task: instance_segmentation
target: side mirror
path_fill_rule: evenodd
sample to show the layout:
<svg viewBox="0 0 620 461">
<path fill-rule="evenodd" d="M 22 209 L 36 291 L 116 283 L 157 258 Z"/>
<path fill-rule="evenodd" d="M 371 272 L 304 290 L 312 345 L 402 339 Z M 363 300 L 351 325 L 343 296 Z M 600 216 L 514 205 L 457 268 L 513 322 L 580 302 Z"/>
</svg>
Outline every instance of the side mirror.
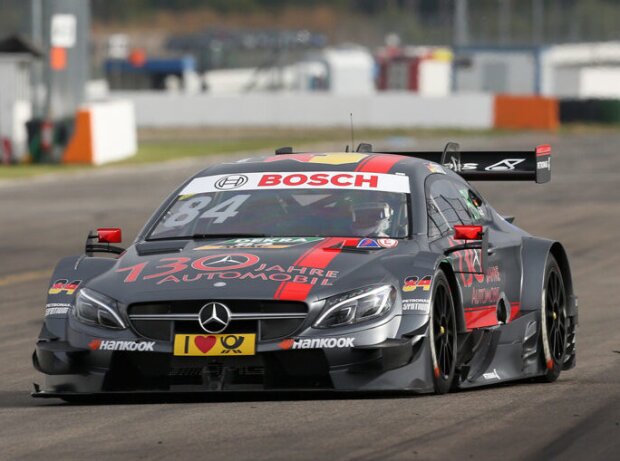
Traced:
<svg viewBox="0 0 620 461">
<path fill-rule="evenodd" d="M 85 254 L 92 257 L 94 253 L 110 253 L 120 255 L 124 253 L 126 249 L 111 245 L 122 242 L 122 232 L 120 228 L 98 228 L 97 231 L 90 231 L 87 237 L 85 247 Z"/>
<path fill-rule="evenodd" d="M 98 243 L 122 243 L 122 232 L 120 228 L 98 228 L 97 233 Z"/>
<path fill-rule="evenodd" d="M 458 251 L 467 250 L 480 251 L 480 263 L 481 269 L 480 273 L 486 273 L 486 268 L 488 255 L 492 254 L 492 250 L 489 250 L 488 233 L 482 226 L 476 225 L 454 225 L 454 240 L 463 240 L 466 242 L 447 248 L 444 252 L 445 256 Z"/>
<path fill-rule="evenodd" d="M 473 240 L 478 241 L 483 239 L 484 232 L 482 226 L 474 225 L 454 225 L 454 239 L 459 240 Z"/>
</svg>

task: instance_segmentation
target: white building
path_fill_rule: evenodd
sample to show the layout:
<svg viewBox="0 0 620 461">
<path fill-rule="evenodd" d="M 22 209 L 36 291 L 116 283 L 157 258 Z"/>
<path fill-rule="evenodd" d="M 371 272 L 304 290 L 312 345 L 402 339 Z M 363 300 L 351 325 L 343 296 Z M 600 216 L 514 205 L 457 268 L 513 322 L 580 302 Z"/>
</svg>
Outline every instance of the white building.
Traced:
<svg viewBox="0 0 620 461">
<path fill-rule="evenodd" d="M 322 66 L 325 81 L 324 89 L 330 93 L 341 95 L 367 95 L 375 93 L 375 62 L 373 56 L 365 47 L 343 47 L 341 48 L 327 48 L 315 54 L 311 54 L 305 62 L 305 69 L 315 69 Z"/>
<path fill-rule="evenodd" d="M 373 57 L 367 49 L 362 47 L 343 47 L 341 48 L 329 48 L 316 52 L 308 54 L 304 60 L 287 66 L 277 66 L 261 69 L 248 68 L 236 69 L 220 69 L 206 72 L 204 78 L 205 86 L 210 94 L 232 94 L 248 92 L 281 91 L 306 92 L 320 91 L 336 95 L 350 95 L 361 96 L 375 93 L 375 62 Z"/>
<path fill-rule="evenodd" d="M 453 54 L 450 49 L 443 47 L 434 47 L 416 46 L 394 47 L 386 46 L 378 51 L 377 57 L 379 66 L 378 87 L 379 91 L 412 91 L 422 96 L 445 97 L 451 93 L 452 67 Z"/>
<path fill-rule="evenodd" d="M 0 152 L 2 159 L 6 159 L 9 154 L 16 160 L 22 159 L 28 151 L 26 126 L 26 122 L 32 118 L 31 75 L 31 65 L 34 56 L 38 56 L 39 52 L 33 48 L 26 42 L 16 36 L 0 42 Z"/>
<path fill-rule="evenodd" d="M 560 45 L 547 48 L 544 52 L 541 62 L 541 93 L 562 97 L 597 98 L 620 98 L 620 42 L 607 42 L 603 43 L 589 43 L 569 45 Z"/>
<path fill-rule="evenodd" d="M 457 49 L 454 64 L 454 90 L 464 92 L 488 92 L 512 94 L 533 94 L 569 98 L 620 98 L 620 42 L 603 42 L 599 43 L 567 44 L 538 47 L 468 47 Z"/>
</svg>

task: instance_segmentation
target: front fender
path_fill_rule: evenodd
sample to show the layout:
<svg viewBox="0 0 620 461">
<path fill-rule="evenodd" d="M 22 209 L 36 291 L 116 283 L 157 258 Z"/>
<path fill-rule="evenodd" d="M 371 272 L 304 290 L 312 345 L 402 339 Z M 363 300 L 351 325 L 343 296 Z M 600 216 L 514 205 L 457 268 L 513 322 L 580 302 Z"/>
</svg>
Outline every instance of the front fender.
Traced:
<svg viewBox="0 0 620 461">
<path fill-rule="evenodd" d="M 52 338 L 66 340 L 66 322 L 70 309 L 74 306 L 77 290 L 91 279 L 99 275 L 109 269 L 115 264 L 116 260 L 111 258 L 91 257 L 83 255 L 79 256 L 66 257 L 60 260 L 53 271 L 48 290 L 44 324 L 39 339 L 46 339 Z"/>
<path fill-rule="evenodd" d="M 404 260 L 398 269 L 398 273 L 402 274 L 399 284 L 401 299 L 402 319 L 399 331 L 400 335 L 409 336 L 419 334 L 424 334 L 427 326 L 430 312 L 433 281 L 434 276 L 441 263 L 445 258 L 437 253 L 422 251 L 416 254 L 412 264 L 410 259 Z M 406 260 L 410 264 L 403 264 Z"/>
</svg>

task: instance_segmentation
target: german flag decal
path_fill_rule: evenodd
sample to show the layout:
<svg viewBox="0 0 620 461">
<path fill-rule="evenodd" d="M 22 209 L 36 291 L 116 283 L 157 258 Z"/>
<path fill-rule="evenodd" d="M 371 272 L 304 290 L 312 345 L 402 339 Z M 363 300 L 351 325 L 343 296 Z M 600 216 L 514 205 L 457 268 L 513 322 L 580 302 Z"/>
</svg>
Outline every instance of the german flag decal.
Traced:
<svg viewBox="0 0 620 461">
<path fill-rule="evenodd" d="M 60 279 L 55 281 L 49 289 L 48 292 L 49 295 L 57 295 L 63 293 L 67 295 L 72 295 L 76 290 L 82 282 L 81 280 L 77 280 L 70 282 L 66 279 Z"/>
</svg>

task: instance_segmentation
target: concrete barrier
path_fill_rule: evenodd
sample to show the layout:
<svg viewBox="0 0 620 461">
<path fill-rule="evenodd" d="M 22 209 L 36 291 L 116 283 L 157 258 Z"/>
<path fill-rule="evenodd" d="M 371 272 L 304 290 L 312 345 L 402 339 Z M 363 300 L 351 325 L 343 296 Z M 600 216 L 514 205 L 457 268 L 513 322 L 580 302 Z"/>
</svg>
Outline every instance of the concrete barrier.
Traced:
<svg viewBox="0 0 620 461">
<path fill-rule="evenodd" d="M 583 99 L 581 100 L 569 99 L 560 101 L 560 118 L 563 123 L 591 123 L 620 124 L 620 99 Z"/>
<path fill-rule="evenodd" d="M 92 103 L 77 112 L 74 134 L 63 156 L 63 163 L 87 163 L 96 165 L 124 159 L 135 154 L 137 150 L 136 126 L 133 103 L 129 101 L 118 100 L 114 101 Z"/>
<path fill-rule="evenodd" d="M 269 127 L 329 127 L 349 125 L 349 114 L 353 113 L 355 125 L 360 127 L 381 128 L 409 128 L 413 127 L 436 128 L 489 129 L 493 127 L 494 115 L 494 96 L 489 94 L 462 94 L 445 97 L 423 97 L 404 92 L 390 92 L 367 96 L 336 96 L 315 93 L 305 94 L 294 93 L 282 94 L 251 94 L 219 96 L 204 94 L 197 95 L 173 94 L 158 92 L 117 92 L 112 95 L 131 100 L 135 104 L 138 127 L 262 126 Z"/>
</svg>

